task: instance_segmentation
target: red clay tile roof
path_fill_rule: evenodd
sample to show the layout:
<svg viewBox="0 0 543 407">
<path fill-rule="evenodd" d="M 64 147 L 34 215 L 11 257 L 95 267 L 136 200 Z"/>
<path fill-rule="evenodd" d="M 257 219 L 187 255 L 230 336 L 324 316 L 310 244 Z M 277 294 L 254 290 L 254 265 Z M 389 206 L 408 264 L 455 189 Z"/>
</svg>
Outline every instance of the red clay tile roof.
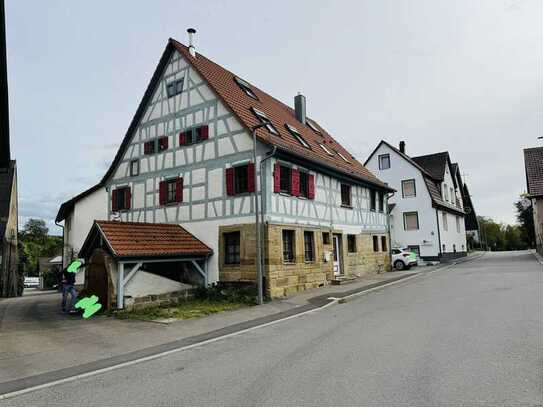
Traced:
<svg viewBox="0 0 543 407">
<path fill-rule="evenodd" d="M 543 147 L 538 147 L 536 148 L 529 148 L 524 150 L 525 164 L 527 183 L 528 194 L 535 196 L 543 196 Z"/>
<path fill-rule="evenodd" d="M 319 162 L 354 177 L 381 187 L 387 187 L 382 182 L 359 162 L 337 142 L 317 123 L 313 120 L 309 119 L 322 134 L 316 132 L 296 119 L 294 109 L 279 101 L 250 83 L 251 88 L 258 98 L 258 101 L 247 95 L 234 80 L 236 75 L 197 52 L 196 59 L 190 55 L 188 47 L 171 38 L 171 43 L 209 84 L 219 97 L 249 131 L 254 126 L 261 123 L 250 109 L 254 107 L 266 114 L 280 134 L 280 136 L 273 135 L 265 129 L 258 129 L 257 135 L 262 142 L 276 146 L 293 154 L 314 162 Z M 286 128 L 285 124 L 293 126 L 308 143 L 312 149 L 304 148 Z M 348 159 L 349 163 L 345 162 L 335 151 L 333 156 L 328 155 L 318 144 L 324 144 L 327 149 L 336 151 Z"/>
<path fill-rule="evenodd" d="M 147 257 L 180 256 L 192 255 L 199 256 L 204 256 L 212 253 L 212 249 L 191 234 L 182 227 L 176 224 L 163 224 L 130 222 L 108 221 L 95 221 L 96 224 L 112 250 L 115 257 Z"/>
</svg>

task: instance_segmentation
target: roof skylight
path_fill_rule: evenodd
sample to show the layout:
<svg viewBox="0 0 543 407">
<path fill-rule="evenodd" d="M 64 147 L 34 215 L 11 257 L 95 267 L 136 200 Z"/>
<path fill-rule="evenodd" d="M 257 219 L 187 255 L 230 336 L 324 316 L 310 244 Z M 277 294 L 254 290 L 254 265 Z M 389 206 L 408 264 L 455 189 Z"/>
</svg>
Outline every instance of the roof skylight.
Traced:
<svg viewBox="0 0 543 407">
<path fill-rule="evenodd" d="M 342 154 L 336 150 L 335 151 L 346 163 L 350 163 L 350 161 Z"/>
<path fill-rule="evenodd" d="M 267 125 L 265 126 L 269 132 L 275 135 L 279 136 L 279 132 L 278 131 L 272 123 L 265 113 L 253 107 L 251 107 L 252 110 L 255 115 L 259 120 L 262 124 L 263 123 Z"/>
<path fill-rule="evenodd" d="M 242 79 L 236 76 L 234 78 L 235 81 L 246 94 L 252 98 L 256 100 L 258 100 L 258 98 L 252 89 L 250 84 Z"/>
<path fill-rule="evenodd" d="M 306 119 L 306 123 L 311 129 L 317 133 L 321 134 L 321 131 L 316 127 L 315 123 L 308 119 Z"/>
<path fill-rule="evenodd" d="M 306 148 L 311 149 L 310 145 L 307 142 L 300 134 L 298 130 L 294 127 L 288 124 L 285 124 L 286 127 L 289 131 L 300 144 Z"/>
<path fill-rule="evenodd" d="M 334 155 L 332 151 L 327 148 L 324 144 L 319 144 L 319 145 L 328 155 L 332 156 Z"/>
</svg>

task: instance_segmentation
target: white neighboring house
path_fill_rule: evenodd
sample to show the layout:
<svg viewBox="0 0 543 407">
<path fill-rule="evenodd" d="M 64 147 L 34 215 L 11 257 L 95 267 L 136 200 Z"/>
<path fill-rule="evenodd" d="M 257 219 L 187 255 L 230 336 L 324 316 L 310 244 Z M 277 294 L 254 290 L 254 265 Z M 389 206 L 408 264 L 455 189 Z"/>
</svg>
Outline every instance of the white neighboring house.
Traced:
<svg viewBox="0 0 543 407">
<path fill-rule="evenodd" d="M 439 153 L 416 157 L 409 157 L 405 152 L 405 143 L 401 141 L 399 150 L 385 141 L 381 141 L 366 161 L 365 166 L 380 179 L 396 190 L 395 194 L 389 198 L 391 236 L 392 246 L 407 247 L 411 250 L 418 253 L 423 260 L 440 260 L 465 256 L 467 252 L 466 236 L 462 198 L 462 187 L 455 175 L 458 171 L 458 164 L 452 164 L 448 152 Z"/>
</svg>

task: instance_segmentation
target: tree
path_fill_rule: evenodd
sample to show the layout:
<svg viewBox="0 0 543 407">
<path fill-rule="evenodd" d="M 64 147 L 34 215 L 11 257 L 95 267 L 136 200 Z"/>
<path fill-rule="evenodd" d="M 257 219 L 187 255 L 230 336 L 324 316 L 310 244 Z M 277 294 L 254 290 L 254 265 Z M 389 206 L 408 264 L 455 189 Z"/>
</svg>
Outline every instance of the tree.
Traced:
<svg viewBox="0 0 543 407">
<path fill-rule="evenodd" d="M 525 205 L 525 202 L 529 202 L 526 197 L 526 194 L 522 194 L 519 201 L 515 202 L 514 206 L 515 206 L 517 212 L 516 214 L 516 218 L 520 228 L 520 232 L 521 238 L 524 242 L 527 247 L 535 247 L 535 233 L 533 213 L 533 205 Z"/>
<path fill-rule="evenodd" d="M 38 257 L 52 257 L 61 253 L 63 244 L 61 237 L 48 235 L 48 229 L 44 220 L 31 218 L 27 221 L 19 235 L 20 247 L 18 248 L 19 252 L 19 258 L 20 266 L 25 275 L 37 275 L 38 267 Z"/>
</svg>

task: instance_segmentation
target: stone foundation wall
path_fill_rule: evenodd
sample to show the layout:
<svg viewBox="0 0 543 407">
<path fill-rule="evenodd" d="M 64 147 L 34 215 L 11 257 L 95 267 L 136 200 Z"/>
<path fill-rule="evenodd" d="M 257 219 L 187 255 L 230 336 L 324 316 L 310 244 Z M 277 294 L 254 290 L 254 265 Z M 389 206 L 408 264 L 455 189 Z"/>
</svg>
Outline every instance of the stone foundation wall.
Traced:
<svg viewBox="0 0 543 407">
<path fill-rule="evenodd" d="M 361 276 L 365 274 L 390 271 L 389 242 L 387 237 L 387 251 L 381 251 L 381 236 L 386 236 L 379 233 L 379 252 L 373 252 L 373 234 L 356 234 L 356 253 L 349 253 L 347 235 L 340 230 L 333 230 L 317 227 L 294 225 L 281 225 L 269 224 L 265 226 L 266 251 L 265 255 L 266 291 L 272 297 L 281 297 L 301 291 L 326 285 L 334 278 L 333 263 L 333 241 L 332 232 L 342 234 L 343 274 L 349 276 Z M 223 282 L 254 282 L 256 278 L 256 244 L 254 224 L 227 225 L 219 228 L 219 279 Z M 225 250 L 224 233 L 240 231 L 240 263 L 235 265 L 225 264 Z M 293 263 L 284 263 L 283 258 L 283 249 L 282 232 L 285 229 L 294 231 L 295 239 L 295 258 Z M 315 256 L 314 261 L 306 262 L 304 256 L 304 231 L 310 231 L 314 232 Z M 328 243 L 324 244 L 323 233 L 329 235 Z M 328 260 L 325 259 L 328 252 Z"/>
<path fill-rule="evenodd" d="M 168 293 L 157 295 L 150 295 L 133 298 L 129 297 L 125 297 L 124 302 L 124 310 L 134 310 L 162 306 L 178 305 L 194 297 L 191 289 L 185 290 Z M 116 307 L 116 299 L 114 304 Z"/>
<path fill-rule="evenodd" d="M 388 252 L 390 242 L 387 236 L 382 234 L 356 234 L 356 252 L 352 253 L 348 253 L 348 243 L 347 235 L 344 234 L 342 240 L 344 260 L 344 269 L 343 273 L 347 276 L 361 276 L 370 273 L 385 272 L 391 270 L 389 251 Z M 374 251 L 373 242 L 373 236 L 378 236 L 378 241 L 379 251 Z M 383 250 L 381 238 L 383 235 L 387 240 L 386 250 Z"/>
<path fill-rule="evenodd" d="M 331 244 L 324 245 L 322 233 L 329 233 L 328 229 L 286 225 L 268 225 L 267 232 L 268 243 L 267 264 L 268 279 L 267 286 L 270 297 L 280 297 L 308 289 L 326 285 L 333 277 L 333 261 L 331 255 L 329 261 L 325 261 L 325 252 L 331 252 L 332 248 Z M 283 262 L 282 239 L 282 233 L 284 229 L 295 231 L 295 260 L 292 264 Z M 315 260 L 307 263 L 304 258 L 304 231 L 310 231 L 314 232 Z"/>
</svg>

